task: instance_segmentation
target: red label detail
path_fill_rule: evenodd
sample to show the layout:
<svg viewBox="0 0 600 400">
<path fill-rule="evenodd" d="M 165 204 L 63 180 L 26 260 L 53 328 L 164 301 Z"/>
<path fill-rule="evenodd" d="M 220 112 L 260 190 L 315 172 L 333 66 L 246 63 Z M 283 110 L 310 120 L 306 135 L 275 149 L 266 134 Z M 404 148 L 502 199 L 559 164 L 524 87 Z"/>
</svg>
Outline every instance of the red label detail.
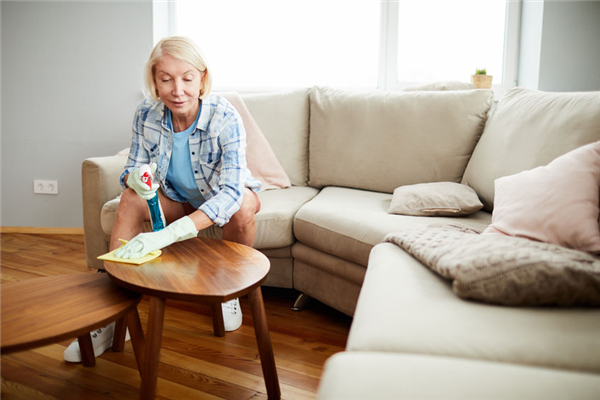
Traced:
<svg viewBox="0 0 600 400">
<path fill-rule="evenodd" d="M 150 188 L 152 187 L 151 180 L 151 175 L 147 172 L 141 176 L 141 178 L 142 182 L 148 186 Z"/>
</svg>

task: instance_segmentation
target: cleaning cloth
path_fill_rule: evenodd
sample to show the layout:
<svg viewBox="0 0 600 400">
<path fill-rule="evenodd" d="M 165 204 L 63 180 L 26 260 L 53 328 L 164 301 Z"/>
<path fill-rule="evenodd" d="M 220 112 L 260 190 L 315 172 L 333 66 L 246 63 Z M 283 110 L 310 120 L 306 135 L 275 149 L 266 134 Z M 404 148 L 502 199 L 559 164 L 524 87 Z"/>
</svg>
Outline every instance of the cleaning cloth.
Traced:
<svg viewBox="0 0 600 400">
<path fill-rule="evenodd" d="M 112 251 L 103 255 L 97 257 L 98 259 L 103 260 L 129 264 L 140 265 L 147 262 L 152 260 L 158 257 L 162 254 L 162 250 L 155 250 L 140 258 L 130 259 L 123 259 L 116 256 L 114 254 L 120 247 Z M 128 241 L 122 239 L 118 239 L 125 245 Z"/>
</svg>

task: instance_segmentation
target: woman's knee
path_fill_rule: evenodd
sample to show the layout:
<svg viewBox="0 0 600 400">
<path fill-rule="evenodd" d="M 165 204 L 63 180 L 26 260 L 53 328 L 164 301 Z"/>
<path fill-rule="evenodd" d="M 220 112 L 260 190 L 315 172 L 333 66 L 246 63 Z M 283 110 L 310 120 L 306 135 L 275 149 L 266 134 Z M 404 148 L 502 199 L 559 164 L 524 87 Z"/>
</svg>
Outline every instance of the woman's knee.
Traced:
<svg viewBox="0 0 600 400">
<path fill-rule="evenodd" d="M 149 219 L 149 212 L 145 201 L 136 194 L 136 192 L 131 189 L 127 189 L 122 193 L 117 211 L 117 218 L 121 220 L 133 220 L 142 222 Z"/>
<path fill-rule="evenodd" d="M 150 221 L 150 216 L 147 201 L 143 199 L 134 191 L 128 188 L 122 194 L 118 210 L 122 215 L 127 215 L 143 221 Z M 167 198 L 164 194 L 159 191 L 159 200 L 163 215 L 168 224 L 186 215 L 183 205 L 183 203 L 179 203 Z"/>
<path fill-rule="evenodd" d="M 253 193 L 247 193 L 250 192 L 247 188 L 246 192 L 240 208 L 232 217 L 229 223 L 236 226 L 243 227 L 250 224 L 254 224 L 254 217 L 260 206 L 258 202 L 258 198 Z"/>
<path fill-rule="evenodd" d="M 236 227 L 238 228 L 242 228 L 252 224 L 254 224 L 254 212 L 248 208 L 240 208 L 231 218 L 226 226 L 228 225 L 232 228 Z"/>
<path fill-rule="evenodd" d="M 137 210 L 143 210 L 144 207 L 146 207 L 146 202 L 142 198 L 138 196 L 136 192 L 128 188 L 122 193 L 119 204 L 119 210 L 126 210 L 130 211 Z"/>
</svg>

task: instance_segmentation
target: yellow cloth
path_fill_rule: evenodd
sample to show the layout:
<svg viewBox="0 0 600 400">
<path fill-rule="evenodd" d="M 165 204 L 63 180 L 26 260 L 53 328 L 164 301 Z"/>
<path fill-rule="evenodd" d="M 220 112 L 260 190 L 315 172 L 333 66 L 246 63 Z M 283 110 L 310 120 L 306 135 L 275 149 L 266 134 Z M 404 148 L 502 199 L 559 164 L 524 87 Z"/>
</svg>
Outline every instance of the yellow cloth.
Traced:
<svg viewBox="0 0 600 400">
<path fill-rule="evenodd" d="M 119 249 L 116 249 L 112 251 L 103 255 L 97 257 L 98 259 L 103 260 L 129 264 L 140 265 L 147 262 L 152 260 L 158 257 L 162 254 L 162 250 L 156 250 L 151 252 L 145 256 L 140 258 L 134 259 L 122 259 L 115 256 L 114 252 Z M 118 239 L 125 245 L 128 241 L 122 239 Z"/>
</svg>

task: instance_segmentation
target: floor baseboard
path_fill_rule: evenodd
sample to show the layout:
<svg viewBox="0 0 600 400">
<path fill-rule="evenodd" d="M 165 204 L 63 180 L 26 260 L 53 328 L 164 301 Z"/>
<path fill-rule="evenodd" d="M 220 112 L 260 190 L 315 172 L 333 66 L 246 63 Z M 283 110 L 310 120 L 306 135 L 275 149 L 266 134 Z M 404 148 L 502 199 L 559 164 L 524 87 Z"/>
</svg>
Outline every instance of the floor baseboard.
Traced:
<svg viewBox="0 0 600 400">
<path fill-rule="evenodd" d="M 57 227 L 5 227 L 3 225 L 0 229 L 0 233 L 10 233 L 33 234 L 83 234 L 83 228 Z"/>
</svg>

